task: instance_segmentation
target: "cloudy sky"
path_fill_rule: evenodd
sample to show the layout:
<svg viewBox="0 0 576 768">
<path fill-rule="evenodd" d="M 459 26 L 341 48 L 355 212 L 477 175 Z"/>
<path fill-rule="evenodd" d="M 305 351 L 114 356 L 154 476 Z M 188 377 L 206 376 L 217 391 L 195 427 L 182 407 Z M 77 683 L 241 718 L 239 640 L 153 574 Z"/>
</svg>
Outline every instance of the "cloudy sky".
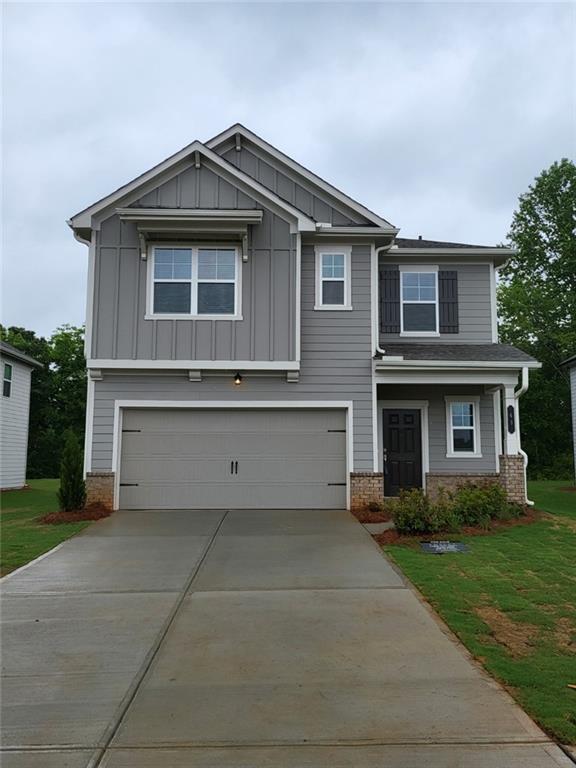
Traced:
<svg viewBox="0 0 576 768">
<path fill-rule="evenodd" d="M 206 140 L 237 120 L 399 227 L 403 235 L 493 244 L 504 240 L 518 196 L 541 170 L 563 156 L 574 157 L 576 130 L 575 4 L 568 3 L 239 3 L 18 3 L 5 5 L 3 90 L 4 228 L 2 275 L 2 321 L 47 334 L 64 322 L 79 324 L 84 320 L 87 249 L 75 241 L 65 222 L 70 216 L 195 139 Z"/>
</svg>

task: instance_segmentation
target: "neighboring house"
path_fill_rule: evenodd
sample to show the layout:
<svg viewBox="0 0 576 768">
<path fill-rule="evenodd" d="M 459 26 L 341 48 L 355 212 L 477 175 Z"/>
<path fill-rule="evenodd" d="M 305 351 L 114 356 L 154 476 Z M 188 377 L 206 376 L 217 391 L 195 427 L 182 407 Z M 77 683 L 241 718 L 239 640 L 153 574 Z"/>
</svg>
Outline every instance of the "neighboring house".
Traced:
<svg viewBox="0 0 576 768">
<path fill-rule="evenodd" d="M 29 419 L 31 380 L 33 369 L 43 367 L 37 361 L 6 342 L 0 341 L 0 366 L 2 377 L 2 394 L 0 418 L 0 488 L 5 489 L 19 489 L 26 485 L 26 473 Z"/>
<path fill-rule="evenodd" d="M 563 362 L 562 366 L 569 368 L 571 397 L 572 419 L 573 443 L 575 472 L 576 470 L 576 354 Z"/>
<path fill-rule="evenodd" d="M 470 479 L 482 483 L 500 479 L 512 499 L 525 500 L 525 473 L 519 438 L 518 398 L 528 384 L 528 370 L 540 364 L 517 349 L 497 343 L 496 271 L 512 253 L 508 249 L 399 238 L 398 229 L 241 126 L 235 125 L 206 143 L 197 141 L 73 217 L 69 223 L 77 239 L 90 248 L 86 348 L 89 376 L 85 459 L 89 499 L 125 508 L 336 508 L 360 505 L 383 494 L 395 495 L 403 488 L 423 487 L 429 492 Z"/>
</svg>

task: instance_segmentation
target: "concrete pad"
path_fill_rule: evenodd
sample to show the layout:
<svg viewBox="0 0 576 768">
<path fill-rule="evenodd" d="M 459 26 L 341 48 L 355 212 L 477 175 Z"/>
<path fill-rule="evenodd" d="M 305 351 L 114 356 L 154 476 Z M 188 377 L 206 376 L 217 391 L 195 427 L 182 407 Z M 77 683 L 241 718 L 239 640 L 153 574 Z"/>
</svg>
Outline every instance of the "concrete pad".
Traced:
<svg viewBox="0 0 576 768">
<path fill-rule="evenodd" d="M 115 749 L 107 751 L 99 768 L 190 768 L 280 768 L 367 768 L 414 768 L 422 766 L 429 768 L 574 768 L 571 762 L 556 746 L 536 745 L 456 745 L 444 746 L 432 745 L 422 746 L 410 745 L 376 746 L 357 745 L 353 747 L 343 746 L 251 747 L 204 748 L 136 750 Z M 22 768 L 18 765 L 10 768 Z"/>
<path fill-rule="evenodd" d="M 288 744 L 377 741 L 382 743 L 526 741 L 543 740 L 543 735 L 511 700 L 466 659 L 407 589 L 197 593 L 186 598 L 113 743 L 117 746 L 147 745 Z"/>
<path fill-rule="evenodd" d="M 236 536 L 257 536 L 307 534 L 332 534 L 353 535 L 361 530 L 355 518 L 348 512 L 344 510 L 233 510 L 228 513 L 219 531 L 219 537 L 231 535 Z"/>
<path fill-rule="evenodd" d="M 181 589 L 195 566 L 199 563 L 210 541 L 210 537 L 194 536 L 174 537 L 130 536 L 107 537 L 80 536 L 67 541 L 51 556 L 44 558 L 17 574 L 17 578 L 7 578 L 3 583 L 3 594 L 74 593 L 84 592 L 173 591 Z"/>
<path fill-rule="evenodd" d="M 54 751 L 28 751 L 4 752 L 0 753 L 0 763 L 3 768 L 87 768 L 93 765 L 101 751 L 95 752 L 80 750 Z"/>
<path fill-rule="evenodd" d="M 221 510 L 120 510 L 90 526 L 82 536 L 167 536 L 172 537 L 193 536 L 210 536 L 214 534 L 226 512 Z"/>
<path fill-rule="evenodd" d="M 4 747 L 61 746 L 96 747 L 174 605 L 177 595 L 168 593 L 157 594 L 97 594 L 49 596 L 4 597 L 2 616 L 2 743 Z"/>
<path fill-rule="evenodd" d="M 398 574 L 383 557 L 380 549 L 366 538 L 360 529 L 347 536 L 327 534 L 323 535 L 226 536 L 218 537 L 190 588 L 195 591 L 220 590 L 255 590 L 378 587 L 400 587 L 404 585 Z"/>
</svg>

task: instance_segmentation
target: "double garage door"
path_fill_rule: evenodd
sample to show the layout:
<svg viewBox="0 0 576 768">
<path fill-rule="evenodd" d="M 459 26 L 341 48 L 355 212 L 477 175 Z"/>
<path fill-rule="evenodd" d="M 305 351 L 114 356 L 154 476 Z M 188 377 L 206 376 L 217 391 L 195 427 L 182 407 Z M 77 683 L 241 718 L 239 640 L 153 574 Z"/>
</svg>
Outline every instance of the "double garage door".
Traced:
<svg viewBox="0 0 576 768">
<path fill-rule="evenodd" d="M 287 409 L 283 410 L 269 409 L 208 410 L 200 409 L 126 409 L 123 415 L 121 448 L 120 509 L 169 509 L 344 508 L 346 504 L 346 415 L 344 410 Z"/>
</svg>

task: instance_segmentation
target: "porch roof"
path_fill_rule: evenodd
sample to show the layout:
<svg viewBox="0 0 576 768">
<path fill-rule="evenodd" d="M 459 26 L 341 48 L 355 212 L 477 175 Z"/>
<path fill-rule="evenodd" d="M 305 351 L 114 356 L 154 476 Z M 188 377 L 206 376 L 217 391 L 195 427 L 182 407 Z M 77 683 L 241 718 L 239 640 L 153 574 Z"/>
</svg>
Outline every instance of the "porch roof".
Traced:
<svg viewBox="0 0 576 768">
<path fill-rule="evenodd" d="M 540 367 L 540 363 L 523 351 L 511 345 L 494 343 L 484 344 L 470 344 L 462 343 L 458 344 L 434 343 L 404 343 L 393 342 L 384 344 L 386 355 L 380 355 L 375 358 L 378 367 L 402 364 L 412 366 L 420 363 L 425 367 L 436 364 L 443 367 L 452 367 L 460 364 L 464 367 L 499 367 L 504 366 L 514 368 L 528 367 L 533 368 Z"/>
</svg>

